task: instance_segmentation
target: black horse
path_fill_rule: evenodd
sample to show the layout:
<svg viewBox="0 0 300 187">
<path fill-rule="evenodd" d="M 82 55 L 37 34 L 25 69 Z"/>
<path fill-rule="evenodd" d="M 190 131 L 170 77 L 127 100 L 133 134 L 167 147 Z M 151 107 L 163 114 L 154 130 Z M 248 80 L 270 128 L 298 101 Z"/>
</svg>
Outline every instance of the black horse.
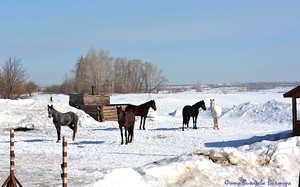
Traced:
<svg viewBox="0 0 300 187">
<path fill-rule="evenodd" d="M 182 111 L 183 121 L 182 131 L 184 131 L 184 126 L 186 123 L 187 127 L 188 129 L 189 127 L 189 121 L 191 116 L 193 119 L 193 129 L 197 129 L 196 125 L 197 123 L 197 118 L 199 113 L 199 109 L 200 107 L 204 110 L 206 110 L 205 102 L 203 100 L 201 101 L 200 101 L 191 106 L 190 105 L 186 105 L 183 109 Z"/>
<path fill-rule="evenodd" d="M 143 130 L 145 130 L 145 121 L 147 117 L 148 112 L 150 107 L 155 111 L 157 110 L 156 105 L 154 100 L 150 100 L 152 101 L 149 101 L 143 104 L 137 106 L 135 105 L 128 104 L 125 109 L 125 111 L 130 111 L 136 116 L 141 116 L 140 126 L 139 128 L 141 131 L 142 121 L 143 123 Z"/>
<path fill-rule="evenodd" d="M 48 106 L 48 117 L 51 118 L 51 117 L 53 118 L 53 122 L 56 128 L 57 132 L 57 141 L 58 143 L 61 139 L 61 126 L 67 126 L 73 130 L 73 138 L 72 136 L 73 141 L 75 140 L 78 127 L 78 117 L 76 113 L 69 111 L 71 112 L 62 113 L 53 108 L 53 105 Z"/>
<path fill-rule="evenodd" d="M 121 144 L 123 144 L 124 143 L 123 138 L 123 132 L 122 127 L 124 127 L 125 135 L 125 144 L 130 143 L 131 143 L 133 139 L 134 129 L 135 118 L 134 114 L 130 111 L 126 111 L 126 112 L 119 106 L 116 107 L 117 111 L 117 112 L 119 127 L 121 135 Z M 127 134 L 128 131 L 128 136 Z"/>
</svg>

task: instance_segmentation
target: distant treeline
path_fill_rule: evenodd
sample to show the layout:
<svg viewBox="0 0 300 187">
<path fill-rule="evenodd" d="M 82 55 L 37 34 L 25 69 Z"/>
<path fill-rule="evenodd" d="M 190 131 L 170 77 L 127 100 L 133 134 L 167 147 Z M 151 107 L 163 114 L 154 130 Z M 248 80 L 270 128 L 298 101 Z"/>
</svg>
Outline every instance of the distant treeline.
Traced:
<svg viewBox="0 0 300 187">
<path fill-rule="evenodd" d="M 295 87 L 299 85 L 300 85 L 300 82 L 247 82 L 243 83 L 239 83 L 223 84 L 208 84 L 207 86 L 212 88 L 225 87 L 231 87 L 244 88 L 248 91 L 252 91 L 268 89 L 272 89 L 280 87 Z"/>
<path fill-rule="evenodd" d="M 92 87 L 95 94 L 106 93 L 132 93 L 147 92 L 145 93 L 155 92 L 162 90 L 164 85 L 168 82 L 167 78 L 163 75 L 162 70 L 159 70 L 154 64 L 137 59 L 128 59 L 120 57 L 115 58 L 111 56 L 109 52 L 105 50 L 101 50 L 98 52 L 94 49 L 90 49 L 87 55 L 79 57 L 71 76 L 66 76 L 66 77 L 62 85 L 51 88 L 54 89 L 58 89 L 62 92 L 67 93 L 91 93 Z"/>
</svg>

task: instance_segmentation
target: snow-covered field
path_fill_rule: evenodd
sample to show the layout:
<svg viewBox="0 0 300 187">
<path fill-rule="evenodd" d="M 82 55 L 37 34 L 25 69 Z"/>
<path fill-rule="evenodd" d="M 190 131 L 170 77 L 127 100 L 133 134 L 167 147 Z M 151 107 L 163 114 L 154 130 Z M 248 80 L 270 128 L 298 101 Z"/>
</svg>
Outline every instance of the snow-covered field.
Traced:
<svg viewBox="0 0 300 187">
<path fill-rule="evenodd" d="M 97 122 L 83 112 L 68 105 L 68 95 L 36 95 L 30 99 L 20 100 L 8 100 L 0 99 L 0 183 L 2 184 L 9 175 L 9 129 L 20 127 L 34 127 L 35 130 L 24 132 L 15 132 L 15 175 L 24 186 L 61 186 L 61 177 L 62 148 L 61 143 L 56 143 L 56 131 L 51 119 L 47 115 L 47 107 L 50 96 L 52 96 L 54 108 L 62 112 L 73 111 L 79 115 L 80 123 L 77 141 L 71 141 L 72 131 L 66 127 L 62 127 L 62 134 L 68 138 L 68 186 L 85 186 L 89 187 L 106 186 L 204 186 L 298 186 L 300 160 L 300 138 L 291 136 L 291 99 L 283 98 L 283 94 L 292 88 L 280 88 L 253 92 L 238 92 L 234 90 L 220 90 L 214 89 L 197 92 L 191 91 L 179 93 L 144 94 L 129 94 L 111 95 L 111 104 L 126 103 L 141 104 L 151 99 L 155 100 L 157 107 L 157 111 L 150 110 L 145 131 L 139 130 L 139 118 L 137 118 L 133 144 L 120 145 L 120 134 L 117 121 Z M 181 110 L 187 104 L 191 105 L 200 100 L 204 100 L 208 110 L 199 112 L 197 130 L 192 129 L 181 131 L 182 123 Z M 223 113 L 219 124 L 220 130 L 214 130 L 209 105 L 209 98 L 214 98 L 216 102 L 223 107 Z M 174 117 L 168 114 L 176 111 Z"/>
</svg>

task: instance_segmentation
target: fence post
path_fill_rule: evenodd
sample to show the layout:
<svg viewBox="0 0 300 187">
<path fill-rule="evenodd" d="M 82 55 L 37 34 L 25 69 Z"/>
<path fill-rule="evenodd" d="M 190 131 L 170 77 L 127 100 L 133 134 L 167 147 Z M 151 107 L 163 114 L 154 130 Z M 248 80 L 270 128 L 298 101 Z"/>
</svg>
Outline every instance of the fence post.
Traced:
<svg viewBox="0 0 300 187">
<path fill-rule="evenodd" d="M 300 187 L 300 170 L 299 172 L 299 178 L 298 183 L 298 187 Z"/>
<path fill-rule="evenodd" d="M 62 185 L 63 187 L 67 187 L 67 138 L 65 137 L 63 137 L 62 148 L 63 146 L 62 151 L 63 158 L 61 166 L 62 170 L 62 175 L 61 173 L 62 181 Z"/>
<path fill-rule="evenodd" d="M 11 129 L 10 132 L 10 174 L 6 180 L 3 184 L 2 187 L 8 186 L 13 187 L 17 187 L 17 183 L 20 187 L 22 187 L 22 186 L 16 177 L 15 177 L 14 173 L 15 167 L 14 168 L 15 164 L 14 160 L 15 162 L 14 145 L 14 129 Z"/>
</svg>

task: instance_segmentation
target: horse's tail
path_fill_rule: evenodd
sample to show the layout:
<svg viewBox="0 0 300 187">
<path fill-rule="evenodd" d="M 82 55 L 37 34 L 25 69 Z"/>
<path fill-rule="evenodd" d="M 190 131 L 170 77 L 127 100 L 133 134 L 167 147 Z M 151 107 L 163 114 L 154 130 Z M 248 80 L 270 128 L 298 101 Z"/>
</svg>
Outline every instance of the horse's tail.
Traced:
<svg viewBox="0 0 300 187">
<path fill-rule="evenodd" d="M 74 123 L 73 132 L 73 142 L 76 138 L 77 131 L 78 129 L 78 125 L 81 125 L 77 114 L 73 113 L 73 125 Z"/>
<path fill-rule="evenodd" d="M 187 116 L 183 116 L 183 124 L 187 124 L 188 122 L 189 117 Z"/>
<path fill-rule="evenodd" d="M 125 107 L 125 113 L 127 111 L 131 111 L 132 110 L 132 106 L 133 105 L 129 104 Z"/>
<path fill-rule="evenodd" d="M 188 124 L 189 121 L 192 114 L 191 110 L 187 109 L 189 108 L 184 108 L 182 113 L 183 119 L 183 124 Z"/>
<path fill-rule="evenodd" d="M 82 126 L 81 120 L 78 119 L 77 121 L 79 121 L 77 123 L 79 127 L 83 127 Z"/>
</svg>

